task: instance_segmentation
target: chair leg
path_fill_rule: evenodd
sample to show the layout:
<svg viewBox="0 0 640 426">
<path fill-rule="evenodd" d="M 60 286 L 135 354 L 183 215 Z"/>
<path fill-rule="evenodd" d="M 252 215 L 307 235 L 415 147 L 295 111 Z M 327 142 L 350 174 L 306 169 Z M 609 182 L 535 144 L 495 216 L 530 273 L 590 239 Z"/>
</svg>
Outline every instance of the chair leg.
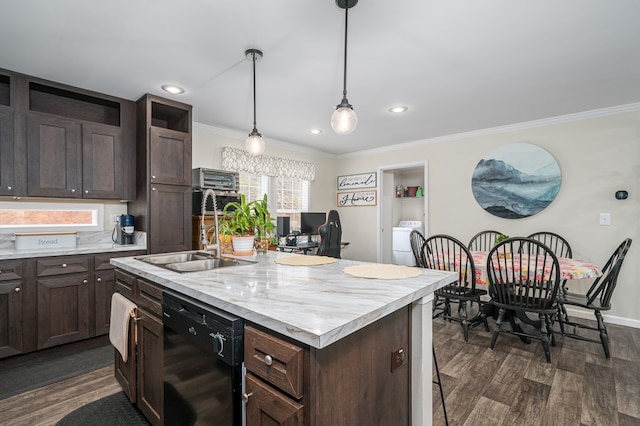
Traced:
<svg viewBox="0 0 640 426">
<path fill-rule="evenodd" d="M 564 328 L 565 322 L 565 318 L 563 310 L 564 311 L 565 310 L 564 305 L 560 304 L 559 306 L 558 304 L 557 315 L 558 321 L 560 328 L 561 334 L 565 335 L 565 326 Z"/>
<path fill-rule="evenodd" d="M 490 330 L 488 323 L 487 318 L 486 312 L 484 308 L 485 305 L 481 303 L 480 302 L 479 307 L 482 321 L 484 322 L 485 329 L 488 333 Z"/>
<path fill-rule="evenodd" d="M 608 334 L 603 319 L 602 315 L 600 311 L 596 310 L 595 314 L 597 321 L 597 326 L 600 333 L 600 338 L 605 354 L 606 358 L 609 359 L 610 357 L 610 350 L 609 345 Z"/>
<path fill-rule="evenodd" d="M 549 336 L 547 328 L 547 323 L 544 314 L 539 314 L 540 327 L 541 337 L 543 348 L 545 352 L 546 360 L 549 364 L 551 361 L 549 341 Z"/>
<path fill-rule="evenodd" d="M 461 316 L 462 320 L 461 323 L 463 330 L 464 338 L 465 342 L 468 342 L 469 323 L 467 317 L 466 301 L 460 299 L 459 304 L 459 309 Z"/>
<path fill-rule="evenodd" d="M 497 318 L 495 327 L 492 336 L 490 344 L 490 348 L 493 349 L 495 345 L 497 338 L 501 328 L 502 322 L 506 312 L 505 308 L 500 307 L 499 309 L 498 318 Z"/>
<path fill-rule="evenodd" d="M 545 316 L 546 325 L 550 338 L 551 346 L 555 346 L 555 334 L 553 330 L 553 324 L 552 320 L 551 315 L 546 315 L 545 313 L 544 318 Z"/>
<path fill-rule="evenodd" d="M 433 354 L 433 359 L 437 377 L 437 383 L 435 380 L 433 383 L 438 385 L 440 393 L 445 421 L 445 425 L 448 426 L 448 420 L 446 408 L 445 403 L 445 399 L 438 366 L 435 350 L 435 347 L 432 346 Z"/>
</svg>

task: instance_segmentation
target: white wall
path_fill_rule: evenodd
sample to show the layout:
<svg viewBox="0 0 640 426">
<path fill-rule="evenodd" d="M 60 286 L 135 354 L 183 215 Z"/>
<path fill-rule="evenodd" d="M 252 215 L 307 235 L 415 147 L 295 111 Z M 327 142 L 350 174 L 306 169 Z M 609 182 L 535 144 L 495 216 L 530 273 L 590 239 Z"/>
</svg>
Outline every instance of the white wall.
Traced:
<svg viewBox="0 0 640 426">
<path fill-rule="evenodd" d="M 343 258 L 376 262 L 377 258 L 377 206 L 336 208 L 336 179 L 338 175 L 368 172 L 387 165 L 428 161 L 428 180 L 425 191 L 428 197 L 429 234 L 448 233 L 466 242 L 478 231 L 490 228 L 499 230 L 513 236 L 544 230 L 561 234 L 571 243 L 575 257 L 603 265 L 613 251 L 624 238 L 631 237 L 634 241 L 621 272 L 609 315 L 618 318 L 616 322 L 640 327 L 640 134 L 640 111 L 636 111 L 550 120 L 454 137 L 448 137 L 446 142 L 426 141 L 404 145 L 400 148 L 363 152 L 338 158 L 267 141 L 267 154 L 315 162 L 317 169 L 316 179 L 312 184 L 311 210 L 322 211 L 338 209 L 343 227 L 343 240 L 351 242 L 343 252 Z M 559 163 L 562 174 L 562 186 L 554 202 L 539 214 L 523 219 L 502 219 L 487 213 L 476 203 L 471 190 L 471 177 L 477 163 L 482 157 L 499 146 L 514 142 L 525 142 L 535 144 L 549 151 Z M 220 149 L 224 146 L 242 147 L 244 138 L 237 135 L 221 136 L 219 131 L 196 124 L 193 141 L 193 167 L 220 168 Z M 620 202 L 614 198 L 614 191 L 625 188 L 629 193 L 629 199 Z M 599 213 L 611 213 L 611 226 L 599 226 Z M 583 288 L 585 283 L 574 283 Z"/>
<path fill-rule="evenodd" d="M 637 110 L 568 121 L 560 119 L 520 126 L 512 126 L 512 130 L 498 129 L 493 134 L 460 136 L 441 143 L 422 142 L 408 145 L 401 149 L 371 151 L 341 157 L 337 174 L 353 174 L 371 171 L 386 165 L 428 160 L 429 233 L 448 233 L 466 243 L 478 230 L 492 228 L 514 236 L 544 230 L 559 233 L 571 243 L 575 257 L 603 265 L 617 245 L 627 236 L 635 240 L 623 267 L 613 299 L 611 315 L 638 321 L 636 326 L 640 326 L 640 206 L 640 114 Z M 471 191 L 471 177 L 477 163 L 483 156 L 499 146 L 515 142 L 526 142 L 541 146 L 553 155 L 559 164 L 562 172 L 562 184 L 559 194 L 552 204 L 537 215 L 522 219 L 502 219 L 487 213 L 476 202 Z M 345 233 L 352 245 L 343 253 L 345 258 L 369 261 L 377 260 L 376 233 L 377 207 L 338 208 Z M 599 213 L 611 213 L 611 226 L 599 226 Z M 622 201 L 614 199 L 615 190 L 624 189 L 629 192 L 629 199 Z"/>
</svg>

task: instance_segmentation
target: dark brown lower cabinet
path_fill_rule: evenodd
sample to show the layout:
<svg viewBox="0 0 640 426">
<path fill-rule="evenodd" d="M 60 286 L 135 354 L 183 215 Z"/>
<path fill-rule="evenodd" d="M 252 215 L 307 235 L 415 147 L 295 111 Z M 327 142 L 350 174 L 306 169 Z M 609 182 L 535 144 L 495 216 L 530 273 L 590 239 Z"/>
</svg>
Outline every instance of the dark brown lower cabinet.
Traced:
<svg viewBox="0 0 640 426">
<path fill-rule="evenodd" d="M 23 352 L 23 317 L 22 313 L 23 299 L 23 280 L 22 276 L 23 264 L 22 260 L 6 260 L 0 262 L 0 358 L 19 354 Z"/>
<path fill-rule="evenodd" d="M 11 356 L 107 334 L 109 330 L 111 300 L 115 284 L 115 267 L 110 264 L 110 259 L 114 257 L 132 256 L 146 253 L 143 251 L 124 252 L 17 259 L 0 260 L 0 359 Z"/>
<path fill-rule="evenodd" d="M 304 347 L 292 340 L 252 326 L 245 326 L 245 365 L 248 372 L 246 376 L 247 390 L 247 425 L 314 425 L 319 426 L 342 425 L 410 425 L 410 349 L 409 345 L 410 317 L 409 307 L 405 307 L 346 337 L 322 349 Z M 404 362 L 398 363 L 391 362 L 399 351 L 405 354 Z"/>
<path fill-rule="evenodd" d="M 138 307 L 136 320 L 130 323 L 129 340 L 129 356 L 127 362 L 123 362 L 121 355 L 115 350 L 115 376 L 132 403 L 136 403 L 140 410 L 152 425 L 163 425 L 163 403 L 164 399 L 163 370 L 163 331 L 160 288 L 146 281 L 117 269 L 115 287 L 117 291 L 135 303 Z M 137 345 L 133 337 L 137 335 Z"/>
</svg>

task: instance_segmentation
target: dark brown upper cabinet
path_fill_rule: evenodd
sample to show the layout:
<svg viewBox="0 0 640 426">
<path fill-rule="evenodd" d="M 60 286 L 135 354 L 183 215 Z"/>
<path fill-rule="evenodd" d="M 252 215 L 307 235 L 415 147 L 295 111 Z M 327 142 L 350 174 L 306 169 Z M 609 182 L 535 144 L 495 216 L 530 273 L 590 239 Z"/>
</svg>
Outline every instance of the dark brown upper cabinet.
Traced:
<svg viewBox="0 0 640 426">
<path fill-rule="evenodd" d="M 0 70 L 0 195 L 66 198 L 109 199 L 129 201 L 135 199 L 135 102 L 6 71 Z"/>
<path fill-rule="evenodd" d="M 191 250 L 191 207 L 192 127 L 191 116 L 193 108 L 189 105 L 147 94 L 137 101 L 137 156 L 136 179 L 138 188 L 135 202 L 129 204 L 128 212 L 136 216 L 136 229 L 147 232 L 148 253 Z"/>
</svg>

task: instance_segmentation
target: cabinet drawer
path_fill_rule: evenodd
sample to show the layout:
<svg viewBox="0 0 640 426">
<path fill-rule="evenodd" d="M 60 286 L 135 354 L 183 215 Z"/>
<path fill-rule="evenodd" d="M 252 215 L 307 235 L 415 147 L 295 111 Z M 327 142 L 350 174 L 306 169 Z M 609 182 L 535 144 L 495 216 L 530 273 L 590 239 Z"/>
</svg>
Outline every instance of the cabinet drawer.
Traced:
<svg viewBox="0 0 640 426">
<path fill-rule="evenodd" d="M 279 339 L 247 325 L 245 329 L 245 364 L 247 369 L 268 382 L 296 398 L 303 398 L 303 385 L 304 349 Z"/>
<path fill-rule="evenodd" d="M 281 393 L 250 374 L 246 374 L 246 393 L 250 395 L 246 405 L 246 423 L 249 425 L 265 424 L 264 419 L 269 419 L 273 421 L 268 424 L 280 425 L 301 426 L 304 424 L 304 409 L 303 405 Z"/>
<path fill-rule="evenodd" d="M 23 263 L 22 260 L 8 260 L 4 261 L 0 261 L 0 281 L 5 281 L 12 280 L 21 279 L 23 275 L 22 268 Z"/>
<path fill-rule="evenodd" d="M 139 297 L 136 300 L 137 305 L 144 308 L 158 317 L 162 317 L 162 289 L 156 285 L 138 278 Z"/>
<path fill-rule="evenodd" d="M 117 267 L 109 263 L 111 259 L 121 257 L 137 256 L 146 253 L 143 251 L 128 251 L 130 252 L 111 253 L 95 254 L 94 267 L 95 271 L 104 270 L 114 269 Z"/>
<path fill-rule="evenodd" d="M 136 278 L 120 270 L 116 270 L 116 277 L 115 290 L 133 302 L 135 300 L 134 293 L 134 289 Z"/>
<path fill-rule="evenodd" d="M 89 271 L 89 261 L 92 256 L 67 256 L 63 257 L 42 258 L 37 260 L 37 276 L 39 277 L 57 275 L 69 274 Z"/>
</svg>

